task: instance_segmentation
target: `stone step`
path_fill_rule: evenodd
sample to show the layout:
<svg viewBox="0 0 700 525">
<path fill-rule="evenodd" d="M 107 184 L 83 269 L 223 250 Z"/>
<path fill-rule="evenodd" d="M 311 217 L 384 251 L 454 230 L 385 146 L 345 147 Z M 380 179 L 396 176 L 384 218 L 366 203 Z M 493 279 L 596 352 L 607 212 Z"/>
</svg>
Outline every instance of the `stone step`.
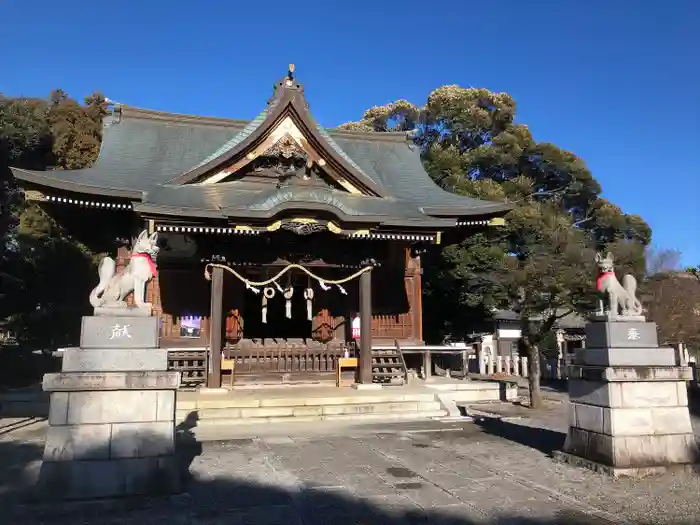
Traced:
<svg viewBox="0 0 700 525">
<path fill-rule="evenodd" d="M 432 402 L 436 400 L 433 393 L 370 392 L 345 396 L 335 396 L 312 395 L 300 396 L 290 390 L 286 396 L 268 397 L 249 395 L 218 396 L 214 394 L 205 398 L 189 399 L 178 395 L 177 410 L 198 410 L 228 408 L 286 407 L 293 406 L 322 406 L 383 403 L 422 402 Z"/>
<path fill-rule="evenodd" d="M 433 418 L 442 418 L 447 416 L 447 412 L 443 410 L 432 410 L 426 411 L 375 413 L 355 414 L 342 414 L 319 416 L 277 417 L 262 417 L 246 419 L 237 418 L 227 419 L 203 419 L 198 421 L 196 426 L 189 430 L 200 440 L 225 440 L 233 435 L 242 425 L 255 427 L 259 425 L 315 423 L 322 422 L 333 422 L 353 424 L 379 422 L 418 421 Z M 231 431 L 231 436 L 227 436 L 227 431 Z"/>
<path fill-rule="evenodd" d="M 323 419 L 333 416 L 380 414 L 384 415 L 398 413 L 407 413 L 434 412 L 442 410 L 441 405 L 437 400 L 416 402 L 412 401 L 388 403 L 356 403 L 341 405 L 336 404 L 328 405 L 296 405 L 247 408 L 239 408 L 233 407 L 197 410 L 198 421 L 225 420 L 231 420 L 236 419 L 240 420 L 282 418 L 292 419 L 300 417 L 304 418 L 309 417 Z M 177 409 L 176 416 L 178 422 L 183 422 L 192 411 Z"/>
<path fill-rule="evenodd" d="M 449 399 L 455 402 L 466 403 L 477 403 L 507 401 L 515 401 L 518 397 L 518 388 L 516 384 L 512 383 L 507 385 L 501 382 L 474 381 L 461 384 L 442 385 L 438 384 L 428 385 L 429 388 L 441 393 L 444 399 Z"/>
</svg>

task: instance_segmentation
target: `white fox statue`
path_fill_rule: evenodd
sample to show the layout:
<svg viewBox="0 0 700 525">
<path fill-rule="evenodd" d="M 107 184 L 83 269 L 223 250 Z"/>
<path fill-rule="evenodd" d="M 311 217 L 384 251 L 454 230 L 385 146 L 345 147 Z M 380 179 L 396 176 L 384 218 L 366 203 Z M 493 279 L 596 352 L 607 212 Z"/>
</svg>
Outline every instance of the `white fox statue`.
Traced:
<svg viewBox="0 0 700 525">
<path fill-rule="evenodd" d="M 152 304 L 145 302 L 146 286 L 149 280 L 157 275 L 156 259 L 159 251 L 157 243 L 158 234 L 154 233 L 149 236 L 148 232 L 144 230 L 134 243 L 129 263 L 122 273 L 117 274 L 115 260 L 110 257 L 103 258 L 98 267 L 99 282 L 89 295 L 90 304 L 95 308 L 123 308 L 127 306 L 125 299 L 132 291 L 134 294 L 134 304 L 141 310 L 151 312 Z"/>
<path fill-rule="evenodd" d="M 614 260 L 612 254 L 608 253 L 604 258 L 601 254 L 596 254 L 596 260 L 599 270 L 599 274 L 596 287 L 598 294 L 602 296 L 609 308 L 608 315 L 611 318 L 623 317 L 642 316 L 643 310 L 641 303 L 636 297 L 637 282 L 633 275 L 627 274 L 622 278 L 622 283 L 619 282 L 614 272 Z M 602 300 L 599 309 L 601 314 L 604 314 Z"/>
</svg>

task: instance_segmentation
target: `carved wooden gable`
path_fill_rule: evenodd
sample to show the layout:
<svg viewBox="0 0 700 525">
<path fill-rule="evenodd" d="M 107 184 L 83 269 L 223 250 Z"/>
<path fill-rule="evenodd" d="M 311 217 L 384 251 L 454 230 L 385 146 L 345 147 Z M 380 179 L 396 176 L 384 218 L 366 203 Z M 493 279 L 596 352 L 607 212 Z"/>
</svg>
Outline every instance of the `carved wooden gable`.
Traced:
<svg viewBox="0 0 700 525">
<path fill-rule="evenodd" d="M 247 177 L 258 182 L 269 181 L 278 185 L 301 184 L 308 185 L 321 184 L 356 195 L 387 197 L 385 189 L 362 170 L 311 117 L 302 87 L 293 76 L 293 66 L 291 66 L 288 75 L 276 85 L 267 110 L 249 124 L 250 128 L 245 130 L 227 146 L 195 167 L 171 180 L 172 184 L 194 184 L 205 185 L 237 181 Z"/>
<path fill-rule="evenodd" d="M 250 182 L 267 183 L 280 187 L 294 186 L 325 187 L 356 194 L 362 193 L 351 184 L 342 178 L 328 173 L 325 159 L 312 148 L 303 134 L 294 123 L 291 117 L 287 117 L 277 126 L 261 144 L 241 159 L 198 182 L 204 185 L 246 180 Z"/>
</svg>

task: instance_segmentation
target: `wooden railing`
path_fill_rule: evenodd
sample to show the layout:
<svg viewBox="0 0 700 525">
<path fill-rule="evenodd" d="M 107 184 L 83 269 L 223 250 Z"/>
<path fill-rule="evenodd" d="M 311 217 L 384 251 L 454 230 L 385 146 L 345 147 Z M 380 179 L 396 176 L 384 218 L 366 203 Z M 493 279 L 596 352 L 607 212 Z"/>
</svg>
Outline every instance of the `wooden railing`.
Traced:
<svg viewBox="0 0 700 525">
<path fill-rule="evenodd" d="M 325 344 L 314 341 L 301 342 L 269 342 L 242 341 L 224 348 L 224 358 L 234 360 L 236 375 L 242 374 L 269 373 L 297 373 L 334 372 L 337 360 L 345 355 L 346 347 L 342 342 L 333 342 Z"/>
</svg>

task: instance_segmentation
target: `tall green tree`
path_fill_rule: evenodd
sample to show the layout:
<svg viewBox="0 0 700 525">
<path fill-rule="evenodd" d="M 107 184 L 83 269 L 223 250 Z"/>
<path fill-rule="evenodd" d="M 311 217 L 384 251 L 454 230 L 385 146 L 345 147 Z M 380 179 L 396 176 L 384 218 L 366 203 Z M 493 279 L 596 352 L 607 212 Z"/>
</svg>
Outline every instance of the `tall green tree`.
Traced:
<svg viewBox="0 0 700 525">
<path fill-rule="evenodd" d="M 46 117 L 46 105 L 44 101 L 31 99 L 11 99 L 0 96 L 0 237 L 5 241 L 0 244 L 0 261 L 7 255 L 6 250 L 12 247 L 12 243 L 18 222 L 18 217 L 21 207 L 21 198 L 8 166 L 14 166 L 31 169 L 44 169 L 52 160 L 52 146 L 53 138 Z"/>
<path fill-rule="evenodd" d="M 700 265 L 699 265 L 692 267 L 688 267 L 686 271 L 694 277 L 700 281 Z"/>
<path fill-rule="evenodd" d="M 61 90 L 55 90 L 50 94 L 47 115 L 47 120 L 54 138 L 53 151 L 56 161 L 56 169 L 79 169 L 90 165 L 95 161 L 99 152 L 101 141 L 102 119 L 107 113 L 105 98 L 98 92 L 86 98 L 84 106 L 78 103 Z"/>
<path fill-rule="evenodd" d="M 557 320 L 572 312 L 587 313 L 593 308 L 595 275 L 594 250 L 609 249 L 615 253 L 619 270 L 627 270 L 641 276 L 644 270 L 644 247 L 651 241 L 651 230 L 641 217 L 624 214 L 620 208 L 601 197 L 601 187 L 581 158 L 550 143 L 537 142 L 526 125 L 516 122 L 516 103 L 509 94 L 450 85 L 438 88 L 429 95 L 426 104 L 420 107 L 404 100 L 367 110 L 360 121 L 341 125 L 343 129 L 373 131 L 408 131 L 421 149 L 425 168 L 438 185 L 455 193 L 490 200 L 505 200 L 516 204 L 503 229 L 481 232 L 430 257 L 425 269 L 426 307 L 426 329 L 432 329 L 437 336 L 459 336 L 474 330 L 494 308 L 509 308 L 518 313 L 522 330 L 522 349 L 529 355 L 531 406 L 536 409 L 541 403 L 539 388 L 539 350 Z"/>
<path fill-rule="evenodd" d="M 87 247 L 71 236 L 51 214 L 50 208 L 24 200 L 12 178 L 9 166 L 31 169 L 74 169 L 88 166 L 96 160 L 101 140 L 102 119 L 107 113 L 105 98 L 98 93 L 86 98 L 84 104 L 80 104 L 57 89 L 46 99 L 0 98 L 0 203 L 2 214 L 0 233 L 5 241 L 2 246 L 2 282 L 4 295 L 0 297 L 0 319 L 10 323 L 22 341 L 38 347 L 57 346 L 71 341 L 76 328 L 74 321 L 85 311 L 85 295 L 74 288 L 89 285 L 92 278 L 93 255 Z"/>
</svg>

